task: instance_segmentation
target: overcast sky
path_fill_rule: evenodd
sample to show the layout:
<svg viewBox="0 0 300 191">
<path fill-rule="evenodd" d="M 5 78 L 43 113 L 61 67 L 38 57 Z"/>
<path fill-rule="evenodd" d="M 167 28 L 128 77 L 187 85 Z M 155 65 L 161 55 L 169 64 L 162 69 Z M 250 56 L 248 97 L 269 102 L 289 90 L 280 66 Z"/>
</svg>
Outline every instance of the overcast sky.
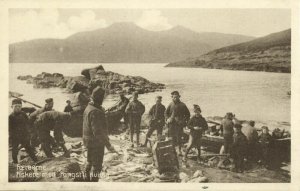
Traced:
<svg viewBox="0 0 300 191">
<path fill-rule="evenodd" d="M 198 32 L 215 32 L 236 34 L 240 34 L 258 37 L 290 28 L 291 24 L 291 13 L 289 9 L 152 9 L 148 10 L 144 9 L 10 9 L 9 17 L 10 43 L 39 38 L 64 38 L 77 32 L 106 27 L 115 22 L 133 22 L 145 29 L 154 31 L 167 30 L 177 25 L 180 25 Z"/>
</svg>

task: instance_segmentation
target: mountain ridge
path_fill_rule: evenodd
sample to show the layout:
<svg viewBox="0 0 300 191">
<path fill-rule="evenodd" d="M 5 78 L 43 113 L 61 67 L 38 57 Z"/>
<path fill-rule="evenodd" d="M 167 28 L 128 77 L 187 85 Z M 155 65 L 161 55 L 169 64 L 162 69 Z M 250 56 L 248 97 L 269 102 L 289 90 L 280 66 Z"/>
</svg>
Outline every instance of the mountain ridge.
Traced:
<svg viewBox="0 0 300 191">
<path fill-rule="evenodd" d="M 180 60 L 207 52 L 216 48 L 220 48 L 224 44 L 233 44 L 237 42 L 244 42 L 254 38 L 253 37 L 234 35 L 231 36 L 220 34 L 217 40 L 210 40 L 216 38 L 214 32 L 210 39 L 207 37 L 201 37 L 201 33 L 196 32 L 181 26 L 164 31 L 150 31 L 142 28 L 133 23 L 123 22 L 119 23 L 115 23 L 107 27 L 94 30 L 81 32 L 71 35 L 64 39 L 38 39 L 10 44 L 9 48 L 10 56 L 10 62 L 26 63 L 30 62 L 37 63 L 48 63 L 52 62 L 65 63 L 92 63 L 105 62 L 109 63 L 118 62 L 140 62 L 144 63 L 151 62 L 155 63 L 172 62 Z M 184 34 L 177 30 L 179 29 L 186 32 Z M 219 39 L 223 39 L 221 42 Z"/>
</svg>

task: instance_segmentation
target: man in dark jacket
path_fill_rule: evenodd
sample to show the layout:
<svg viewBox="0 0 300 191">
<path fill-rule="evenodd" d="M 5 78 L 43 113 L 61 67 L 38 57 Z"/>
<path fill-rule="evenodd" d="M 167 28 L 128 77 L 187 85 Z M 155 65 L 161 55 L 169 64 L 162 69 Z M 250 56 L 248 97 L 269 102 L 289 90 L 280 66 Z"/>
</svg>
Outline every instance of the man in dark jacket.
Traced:
<svg viewBox="0 0 300 191">
<path fill-rule="evenodd" d="M 235 167 L 236 172 L 243 172 L 244 170 L 244 160 L 246 156 L 247 144 L 248 144 L 246 136 L 241 132 L 242 125 L 238 123 L 234 125 L 234 129 L 233 142 L 231 152 L 230 154 L 234 161 Z"/>
<path fill-rule="evenodd" d="M 69 113 L 54 111 L 47 111 L 42 113 L 37 117 L 37 118 L 35 123 L 38 130 L 38 133 L 39 139 L 41 143 L 42 148 L 45 153 L 47 157 L 51 158 L 53 157 L 51 145 L 55 145 L 60 146 L 63 150 L 65 154 L 66 157 L 68 157 L 69 153 L 65 145 L 65 142 L 63 138 L 62 130 L 63 126 L 70 122 L 71 114 Z M 54 140 L 53 138 L 50 134 L 51 131 L 55 132 L 54 133 Z"/>
<path fill-rule="evenodd" d="M 172 100 L 173 100 L 169 105 L 166 110 L 165 113 L 166 124 L 168 125 L 168 137 L 172 138 L 174 146 L 177 146 L 179 155 L 182 156 L 181 145 L 181 141 L 183 133 L 183 129 L 187 124 L 188 121 L 190 117 L 190 113 L 187 107 L 184 103 L 180 101 L 180 96 L 178 91 L 174 91 L 170 94 L 172 95 Z"/>
<path fill-rule="evenodd" d="M 269 168 L 272 160 L 272 152 L 271 152 L 273 141 L 273 137 L 269 134 L 269 130 L 267 126 L 263 126 L 262 128 L 262 132 L 260 136 L 259 137 L 259 143 L 261 151 L 261 159 L 262 165 L 267 166 L 265 167 Z"/>
<path fill-rule="evenodd" d="M 44 107 L 39 109 L 35 111 L 29 115 L 30 129 L 30 143 L 32 147 L 35 147 L 39 145 L 38 136 L 38 131 L 35 123 L 38 116 L 39 115 L 44 112 L 48 111 L 52 111 L 54 103 L 52 98 L 48 98 L 45 100 L 45 104 Z"/>
<path fill-rule="evenodd" d="M 162 102 L 162 98 L 161 96 L 157 96 L 156 99 L 156 104 L 152 106 L 149 112 L 149 116 L 151 117 L 149 124 L 149 129 L 146 135 L 145 142 L 142 146 L 145 147 L 147 146 L 148 138 L 150 138 L 152 134 L 156 129 L 157 131 L 157 136 L 158 140 L 161 138 L 163 129 L 165 122 L 165 120 L 164 113 L 166 109 L 164 105 L 160 102 Z"/>
<path fill-rule="evenodd" d="M 190 151 L 192 147 L 196 147 L 198 151 L 198 161 L 200 161 L 201 149 L 201 139 L 203 132 L 208 129 L 208 126 L 206 121 L 205 118 L 202 117 L 201 113 L 201 109 L 199 105 L 194 105 L 194 111 L 195 115 L 192 116 L 187 125 L 190 130 L 189 141 L 185 155 L 185 156 L 183 159 L 183 161 L 185 161 L 189 152 Z"/>
<path fill-rule="evenodd" d="M 234 115 L 233 114 L 229 112 L 229 114 L 228 112 L 223 120 L 222 119 L 221 126 L 222 132 L 224 140 L 224 153 L 226 154 L 230 153 L 231 146 L 232 146 L 234 130 L 233 129 L 234 125 L 233 120 Z"/>
<path fill-rule="evenodd" d="M 108 136 L 108 131 L 105 116 L 105 111 L 103 107 L 102 108 L 102 103 L 104 98 L 105 92 L 102 88 L 98 86 L 93 91 L 91 96 L 91 100 L 85 110 L 83 114 L 83 143 L 87 151 L 87 163 L 85 169 L 86 177 L 86 181 L 99 181 L 99 175 L 102 169 L 102 166 L 105 146 L 111 152 L 115 151 L 112 145 L 110 144 Z M 93 173 L 91 173 L 92 167 L 93 169 Z"/>
<path fill-rule="evenodd" d="M 73 111 L 73 109 L 71 105 L 71 101 L 69 100 L 66 101 L 67 104 L 64 109 L 64 112 L 69 112 Z"/>
<path fill-rule="evenodd" d="M 145 111 L 145 107 L 138 99 L 138 92 L 134 92 L 133 95 L 133 101 L 130 102 L 127 106 L 125 112 L 128 115 L 130 127 L 130 133 L 131 143 L 132 143 L 131 147 L 134 147 L 133 138 L 134 132 L 136 132 L 137 139 L 136 137 L 137 146 L 139 146 L 139 141 L 140 127 L 142 115 L 143 115 Z"/>
<path fill-rule="evenodd" d="M 32 160 L 36 162 L 38 160 L 37 159 L 34 153 L 34 149 L 30 146 L 29 125 L 29 123 L 27 115 L 22 110 L 21 112 L 22 106 L 22 101 L 19 99 L 14 99 L 12 102 L 12 107 L 13 111 L 12 112 L 9 116 L 9 137 L 12 147 L 12 155 L 13 163 L 18 163 L 18 157 L 19 145 L 20 145 L 25 148 L 27 153 L 28 153 Z"/>
</svg>

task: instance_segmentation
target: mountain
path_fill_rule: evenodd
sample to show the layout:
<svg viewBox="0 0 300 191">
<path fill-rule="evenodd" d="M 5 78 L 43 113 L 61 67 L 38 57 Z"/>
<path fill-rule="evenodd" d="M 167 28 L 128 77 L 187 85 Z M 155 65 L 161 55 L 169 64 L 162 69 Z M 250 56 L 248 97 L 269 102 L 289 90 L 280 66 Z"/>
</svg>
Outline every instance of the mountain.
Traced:
<svg viewBox="0 0 300 191">
<path fill-rule="evenodd" d="M 166 66 L 168 67 L 193 67 L 210 68 L 221 69 L 240 70 L 257 71 L 276 72 L 291 73 L 291 29 L 290 29 L 275 33 L 246 42 L 217 49 L 197 57 L 185 59 L 186 60 L 171 63 Z"/>
<path fill-rule="evenodd" d="M 253 37 L 237 35 L 233 35 L 217 33 L 198 33 L 180 26 L 175 27 L 169 30 L 156 32 L 143 29 L 132 23 L 122 22 L 124 23 L 115 23 L 106 28 L 103 28 L 92 31 L 79 32 L 64 39 L 39 39 L 10 44 L 9 49 L 9 58 L 10 62 L 26 63 L 30 62 L 35 63 L 51 63 L 55 62 L 62 63 L 93 63 L 100 62 L 104 63 L 123 62 L 139 63 L 154 62 L 172 62 L 199 55 L 221 47 L 225 45 L 229 45 L 240 42 L 244 42 L 254 38 Z"/>
</svg>

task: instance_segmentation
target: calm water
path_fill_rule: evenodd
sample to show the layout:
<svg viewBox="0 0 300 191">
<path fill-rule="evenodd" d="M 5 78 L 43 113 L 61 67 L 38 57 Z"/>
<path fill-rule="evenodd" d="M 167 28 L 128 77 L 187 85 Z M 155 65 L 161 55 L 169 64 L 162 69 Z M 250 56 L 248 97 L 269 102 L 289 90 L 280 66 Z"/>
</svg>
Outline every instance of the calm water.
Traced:
<svg viewBox="0 0 300 191">
<path fill-rule="evenodd" d="M 251 119 L 265 122 L 269 121 L 282 122 L 290 122 L 290 97 L 286 95 L 290 88 L 290 74 L 255 72 L 218 70 L 195 68 L 165 68 L 163 64 L 102 64 L 106 70 L 116 72 L 125 75 L 141 76 L 146 78 L 151 81 L 158 82 L 166 84 L 166 89 L 161 92 L 146 94 L 140 96 L 140 100 L 145 103 L 147 110 L 154 102 L 155 95 L 162 95 L 165 106 L 171 101 L 170 92 L 177 89 L 182 94 L 182 100 L 191 109 L 193 104 L 200 104 L 204 116 L 222 116 L 229 111 L 234 112 L 239 119 Z M 56 110 L 63 110 L 65 103 L 69 96 L 69 94 L 64 93 L 64 90 L 59 88 L 41 89 L 34 89 L 32 85 L 16 79 L 18 75 L 36 75 L 42 72 L 48 72 L 52 73 L 56 72 L 64 74 L 66 76 L 74 76 L 79 75 L 82 69 L 96 66 L 99 64 L 10 64 L 10 90 L 24 94 L 23 98 L 38 104 L 43 105 L 45 97 L 54 97 Z M 104 104 L 106 107 L 111 105 L 116 98 L 112 96 L 108 96 Z"/>
</svg>

